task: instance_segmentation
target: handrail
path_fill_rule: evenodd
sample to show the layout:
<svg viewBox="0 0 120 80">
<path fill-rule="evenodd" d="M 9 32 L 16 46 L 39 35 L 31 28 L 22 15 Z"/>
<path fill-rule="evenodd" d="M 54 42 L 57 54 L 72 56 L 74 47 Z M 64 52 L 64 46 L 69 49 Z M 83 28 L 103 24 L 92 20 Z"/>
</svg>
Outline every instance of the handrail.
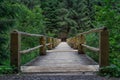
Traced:
<svg viewBox="0 0 120 80">
<path fill-rule="evenodd" d="M 98 48 L 93 47 L 83 44 L 81 44 L 82 46 L 86 48 L 95 52 L 99 52 L 101 50 Z"/>
<path fill-rule="evenodd" d="M 25 36 L 29 36 L 40 37 L 45 35 L 36 34 L 32 34 L 24 32 L 18 31 L 19 30 L 15 30 L 12 32 L 17 32 L 22 35 Z"/>
<path fill-rule="evenodd" d="M 51 44 L 51 43 L 47 43 L 46 46 L 52 45 Z"/>
<path fill-rule="evenodd" d="M 95 32 L 99 32 L 103 30 L 107 30 L 107 28 L 105 27 L 101 27 L 103 28 L 92 29 L 86 32 L 84 32 L 77 35 L 86 34 L 87 34 Z"/>
<path fill-rule="evenodd" d="M 93 29 L 86 32 L 80 33 L 77 35 L 68 39 L 67 40 L 68 44 L 73 48 L 76 49 L 77 46 L 78 52 L 78 53 L 83 54 L 85 54 L 84 48 L 86 48 L 92 51 L 100 53 L 99 54 L 99 66 L 102 67 L 110 65 L 109 64 L 109 33 L 107 28 L 106 27 L 102 27 L 102 28 Z M 86 45 L 86 40 L 85 36 L 87 36 L 87 34 L 94 33 L 96 32 L 99 33 L 99 48 L 97 48 Z"/>
<path fill-rule="evenodd" d="M 40 53 L 38 54 L 42 55 L 46 55 L 46 47 L 48 47 L 48 49 L 51 49 L 58 45 L 60 42 L 60 40 L 56 38 L 49 37 L 43 36 L 45 35 L 36 34 L 32 34 L 24 32 L 18 31 L 19 30 L 15 30 L 11 32 L 10 48 L 11 56 L 10 54 L 11 59 L 10 57 L 11 61 L 10 59 L 11 66 L 15 66 L 16 68 L 16 72 L 19 72 L 20 68 L 20 58 L 21 54 L 25 54 L 35 50 L 37 49 L 41 50 L 39 51 Z M 39 39 L 39 45 L 35 47 L 27 49 L 28 50 L 22 50 L 22 52 L 20 48 L 21 46 L 21 40 L 22 42 L 21 37 L 22 36 L 23 36 L 38 37 Z M 47 39 L 49 40 L 46 40 Z"/>
<path fill-rule="evenodd" d="M 19 52 L 22 54 L 28 53 L 37 49 L 43 46 L 44 45 L 38 45 L 40 46 L 36 46 L 36 47 L 25 50 Z"/>
</svg>

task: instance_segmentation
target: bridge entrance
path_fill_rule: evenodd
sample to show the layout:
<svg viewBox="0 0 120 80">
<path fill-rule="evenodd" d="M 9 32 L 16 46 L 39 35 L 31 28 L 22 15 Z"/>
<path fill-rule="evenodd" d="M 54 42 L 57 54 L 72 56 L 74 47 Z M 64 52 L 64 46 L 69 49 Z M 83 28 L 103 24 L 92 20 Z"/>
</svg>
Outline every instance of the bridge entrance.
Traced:
<svg viewBox="0 0 120 80">
<path fill-rule="evenodd" d="M 89 71 L 98 71 L 99 68 L 97 67 L 99 67 L 97 63 L 91 59 L 91 58 L 84 54 L 78 54 L 78 51 L 72 48 L 65 42 L 61 42 L 59 45 L 52 50 L 47 50 L 47 55 L 38 57 L 38 58 L 27 64 L 23 66 L 21 66 L 22 73 L 23 72 L 74 72 Z"/>
</svg>

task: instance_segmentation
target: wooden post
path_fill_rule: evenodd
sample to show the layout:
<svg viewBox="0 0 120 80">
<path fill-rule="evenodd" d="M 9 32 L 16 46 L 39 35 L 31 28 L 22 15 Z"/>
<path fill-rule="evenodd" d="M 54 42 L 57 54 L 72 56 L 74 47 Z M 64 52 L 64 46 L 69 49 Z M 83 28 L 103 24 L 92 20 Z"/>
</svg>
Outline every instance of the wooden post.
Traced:
<svg viewBox="0 0 120 80">
<path fill-rule="evenodd" d="M 40 39 L 40 45 L 44 45 L 41 47 L 40 48 L 40 55 L 46 55 L 46 40 L 45 36 L 41 36 Z"/>
<path fill-rule="evenodd" d="M 75 50 L 75 37 L 73 37 L 73 47 Z"/>
<path fill-rule="evenodd" d="M 77 37 L 75 36 L 74 40 L 75 38 L 75 44 L 74 42 L 75 46 L 74 48 L 77 49 Z"/>
<path fill-rule="evenodd" d="M 71 46 L 73 49 L 73 36 L 71 39 Z"/>
<path fill-rule="evenodd" d="M 55 38 L 55 48 L 57 45 L 57 38 Z"/>
<path fill-rule="evenodd" d="M 56 38 L 54 38 L 54 49 L 56 46 Z"/>
<path fill-rule="evenodd" d="M 61 41 L 60 39 L 57 39 L 57 44 L 58 46 Z"/>
<path fill-rule="evenodd" d="M 85 54 L 84 49 L 82 45 L 83 44 L 85 44 L 85 36 L 82 34 L 78 36 L 78 40 L 79 38 L 78 43 L 78 53 L 81 54 Z"/>
<path fill-rule="evenodd" d="M 48 43 L 50 43 L 50 45 L 48 45 L 48 49 L 51 50 L 52 48 L 52 40 L 49 36 L 48 38 Z"/>
<path fill-rule="evenodd" d="M 19 50 L 20 52 L 20 47 L 21 39 L 19 38 L 21 38 L 19 33 L 16 31 L 15 31 L 11 33 L 10 47 L 10 62 L 11 66 L 15 67 L 15 72 L 19 72 L 20 70 L 20 55 Z"/>
<path fill-rule="evenodd" d="M 104 30 L 100 32 L 100 50 L 99 59 L 99 63 L 100 67 L 108 66 L 109 64 L 109 37 L 108 30 Z"/>
<path fill-rule="evenodd" d="M 78 44 L 79 46 L 78 40 L 78 36 L 76 36 L 76 49 L 78 49 Z"/>
<path fill-rule="evenodd" d="M 54 45 L 55 41 L 54 43 L 54 38 L 52 38 L 52 48 L 56 47 Z"/>
</svg>

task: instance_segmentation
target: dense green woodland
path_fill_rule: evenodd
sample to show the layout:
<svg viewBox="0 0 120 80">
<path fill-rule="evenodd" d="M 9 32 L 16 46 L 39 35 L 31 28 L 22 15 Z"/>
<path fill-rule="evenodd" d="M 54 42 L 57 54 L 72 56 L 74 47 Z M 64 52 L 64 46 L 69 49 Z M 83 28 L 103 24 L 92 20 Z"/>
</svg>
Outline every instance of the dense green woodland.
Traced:
<svg viewBox="0 0 120 80">
<path fill-rule="evenodd" d="M 114 76 L 120 76 L 120 25 L 120 0 L 0 0 L 0 73 L 8 73 L 6 72 L 12 73 L 12 69 L 10 66 L 10 49 L 9 51 L 10 45 L 10 32 L 16 29 L 20 31 L 28 32 L 30 33 L 43 34 L 48 36 L 57 37 L 59 36 L 60 32 L 64 32 L 65 33 L 70 37 L 71 37 L 77 34 L 88 30 L 105 26 L 109 29 L 110 36 L 109 40 L 110 44 L 110 66 L 103 69 L 103 75 Z M 37 38 L 33 38 L 27 37 L 29 38 L 22 37 L 22 49 L 25 49 L 36 46 L 38 43 Z M 97 34 L 91 34 L 87 36 L 87 44 L 94 46 L 98 46 L 98 39 Z M 22 55 L 21 65 L 22 64 L 24 64 L 29 61 L 35 57 L 40 54 L 35 54 L 39 51 L 34 51 L 36 52 L 33 52 L 28 55 Z M 94 60 L 98 61 L 98 55 L 92 54 L 93 53 L 88 51 L 88 55 L 90 55 Z"/>
</svg>

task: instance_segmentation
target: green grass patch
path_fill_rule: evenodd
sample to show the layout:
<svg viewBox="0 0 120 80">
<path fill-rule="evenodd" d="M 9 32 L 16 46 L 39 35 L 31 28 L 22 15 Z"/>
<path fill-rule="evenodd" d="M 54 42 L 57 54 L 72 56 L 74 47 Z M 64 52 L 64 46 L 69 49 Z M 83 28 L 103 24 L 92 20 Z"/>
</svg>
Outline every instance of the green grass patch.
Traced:
<svg viewBox="0 0 120 80">
<path fill-rule="evenodd" d="M 10 66 L 0 66 L 0 74 L 10 74 L 14 73 L 14 68 Z"/>
</svg>

